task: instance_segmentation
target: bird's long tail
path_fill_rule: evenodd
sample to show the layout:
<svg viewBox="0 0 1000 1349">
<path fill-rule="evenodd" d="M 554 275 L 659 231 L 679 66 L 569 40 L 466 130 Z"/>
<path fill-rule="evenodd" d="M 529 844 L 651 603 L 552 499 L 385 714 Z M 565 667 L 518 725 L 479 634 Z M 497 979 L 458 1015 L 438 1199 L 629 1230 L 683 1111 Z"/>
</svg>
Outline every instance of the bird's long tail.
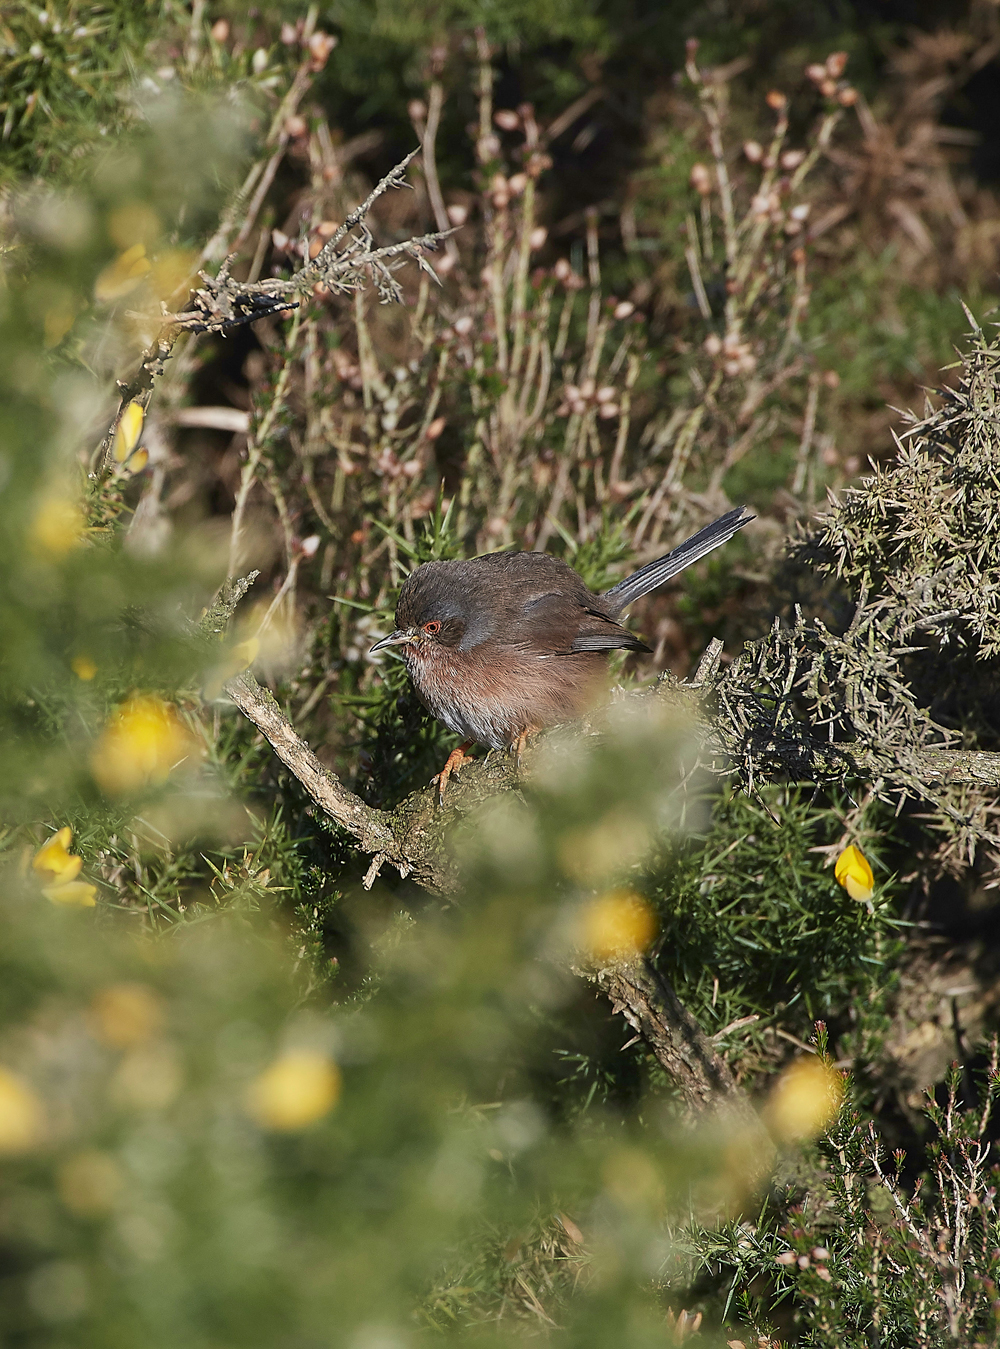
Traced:
<svg viewBox="0 0 1000 1349">
<path fill-rule="evenodd" d="M 755 517 L 742 506 L 734 509 L 708 525 L 664 556 L 650 563 L 605 592 L 607 598 L 615 604 L 618 613 L 634 601 L 655 589 L 713 550 L 725 544 L 746 524 Z"/>
</svg>

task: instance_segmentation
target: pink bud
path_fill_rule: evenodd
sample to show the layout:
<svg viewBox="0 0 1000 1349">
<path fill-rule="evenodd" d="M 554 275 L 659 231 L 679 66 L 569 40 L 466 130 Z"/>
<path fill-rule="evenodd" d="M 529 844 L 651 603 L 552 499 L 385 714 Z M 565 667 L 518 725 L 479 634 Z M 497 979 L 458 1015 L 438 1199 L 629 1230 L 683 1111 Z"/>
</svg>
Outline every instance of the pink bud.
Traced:
<svg viewBox="0 0 1000 1349">
<path fill-rule="evenodd" d="M 710 172 L 704 163 L 697 162 L 691 168 L 689 180 L 691 185 L 701 196 L 708 196 L 712 190 L 712 181 Z"/>
<path fill-rule="evenodd" d="M 316 31 L 309 40 L 308 46 L 312 60 L 312 68 L 316 71 L 321 70 L 325 65 L 332 50 L 336 47 L 338 40 L 336 36 L 320 31 Z"/>
<path fill-rule="evenodd" d="M 529 235 L 529 246 L 532 251 L 537 251 L 543 247 L 547 239 L 547 228 L 539 226 L 531 231 Z"/>
<path fill-rule="evenodd" d="M 447 215 L 450 222 L 453 226 L 459 227 L 465 224 L 469 214 L 468 207 L 462 204 L 452 204 L 447 207 Z"/>
<path fill-rule="evenodd" d="M 613 313 L 613 317 L 617 320 L 623 320 L 631 316 L 635 310 L 635 305 L 630 301 L 626 300 L 618 303 L 615 307 Z"/>
<path fill-rule="evenodd" d="M 839 79 L 843 74 L 848 62 L 848 53 L 844 51 L 840 51 L 832 53 L 828 56 L 825 64 L 826 70 L 832 78 Z"/>
<path fill-rule="evenodd" d="M 500 129 L 510 132 L 517 130 L 521 124 L 521 120 L 517 112 L 507 109 L 500 109 L 494 115 L 493 121 Z"/>
</svg>

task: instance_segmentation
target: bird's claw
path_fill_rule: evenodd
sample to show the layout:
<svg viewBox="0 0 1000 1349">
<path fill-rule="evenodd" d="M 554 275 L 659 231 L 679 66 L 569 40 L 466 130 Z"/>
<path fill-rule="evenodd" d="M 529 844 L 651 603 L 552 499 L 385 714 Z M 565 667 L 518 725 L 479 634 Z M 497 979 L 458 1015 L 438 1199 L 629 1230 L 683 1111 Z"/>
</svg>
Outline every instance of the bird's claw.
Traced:
<svg viewBox="0 0 1000 1349">
<path fill-rule="evenodd" d="M 465 753 L 472 742 L 468 740 L 451 752 L 442 770 L 431 779 L 431 785 L 436 784 L 438 788 L 438 799 L 439 805 L 443 805 L 447 783 L 453 775 L 457 777 L 465 764 L 474 761 L 474 757 Z"/>
</svg>

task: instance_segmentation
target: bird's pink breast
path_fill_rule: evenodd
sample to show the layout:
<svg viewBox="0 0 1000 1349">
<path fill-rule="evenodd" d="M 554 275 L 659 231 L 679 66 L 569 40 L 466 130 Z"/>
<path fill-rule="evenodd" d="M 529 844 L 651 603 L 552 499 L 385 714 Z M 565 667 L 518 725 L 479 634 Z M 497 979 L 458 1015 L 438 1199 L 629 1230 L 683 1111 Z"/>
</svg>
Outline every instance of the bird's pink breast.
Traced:
<svg viewBox="0 0 1000 1349">
<path fill-rule="evenodd" d="M 508 746 L 522 734 L 584 715 L 599 699 L 606 683 L 606 656 L 602 653 L 547 655 L 511 647 L 491 648 L 487 654 L 481 647 L 464 652 L 456 648 L 429 646 L 407 652 L 406 663 L 413 683 L 431 713 L 461 737 L 497 749 Z"/>
</svg>

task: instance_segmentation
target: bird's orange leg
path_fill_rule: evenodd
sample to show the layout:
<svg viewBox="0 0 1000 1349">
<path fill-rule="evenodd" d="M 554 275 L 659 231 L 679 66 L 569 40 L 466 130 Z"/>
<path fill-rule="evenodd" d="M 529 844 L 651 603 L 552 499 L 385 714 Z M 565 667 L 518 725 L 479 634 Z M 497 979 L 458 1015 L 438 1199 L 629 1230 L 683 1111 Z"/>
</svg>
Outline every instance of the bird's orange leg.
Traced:
<svg viewBox="0 0 1000 1349">
<path fill-rule="evenodd" d="M 511 743 L 511 749 L 515 756 L 515 763 L 518 770 L 520 770 L 521 759 L 529 737 L 530 736 L 537 733 L 538 728 L 534 727 L 529 727 L 522 731 Z"/>
<path fill-rule="evenodd" d="M 466 753 L 474 741 L 467 740 L 451 752 L 441 771 L 431 779 L 432 784 L 437 783 L 439 804 L 443 804 L 447 784 L 452 775 L 459 776 L 462 767 L 467 763 L 475 761 L 472 756 Z"/>
</svg>

